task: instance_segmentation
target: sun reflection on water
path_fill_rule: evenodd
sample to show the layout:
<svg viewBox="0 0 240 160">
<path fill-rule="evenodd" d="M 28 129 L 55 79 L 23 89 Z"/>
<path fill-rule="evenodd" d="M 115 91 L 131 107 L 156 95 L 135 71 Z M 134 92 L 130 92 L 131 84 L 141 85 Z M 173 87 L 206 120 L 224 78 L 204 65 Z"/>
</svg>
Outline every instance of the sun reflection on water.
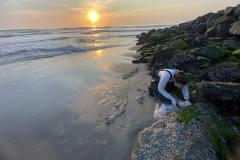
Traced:
<svg viewBox="0 0 240 160">
<path fill-rule="evenodd" d="M 97 38 L 98 36 L 99 38 L 99 34 L 94 34 L 93 36 Z"/>
<path fill-rule="evenodd" d="M 104 54 L 103 50 L 98 50 L 94 52 L 93 51 L 92 57 L 96 58 L 100 58 L 104 56 Z"/>
</svg>

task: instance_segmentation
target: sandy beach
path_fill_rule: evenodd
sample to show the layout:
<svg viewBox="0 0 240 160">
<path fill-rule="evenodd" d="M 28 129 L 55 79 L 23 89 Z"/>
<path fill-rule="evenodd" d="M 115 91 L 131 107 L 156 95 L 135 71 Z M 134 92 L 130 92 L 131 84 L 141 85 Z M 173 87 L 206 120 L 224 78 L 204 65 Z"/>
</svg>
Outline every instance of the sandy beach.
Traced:
<svg viewBox="0 0 240 160">
<path fill-rule="evenodd" d="M 102 159 L 108 160 L 113 159 L 128 159 L 137 133 L 153 121 L 152 115 L 154 106 L 153 101 L 147 95 L 147 85 L 149 80 L 144 66 L 131 64 L 132 56 L 136 51 L 127 47 L 115 47 L 117 48 L 106 49 L 80 54 L 65 55 L 48 59 L 11 64 L 2 66 L 0 70 L 1 88 L 0 95 L 0 104 L 1 108 L 0 117 L 0 142 L 1 158 L 9 159 L 52 159 L 87 159 L 91 160 Z M 128 72 L 137 68 L 137 72 L 123 80 L 123 75 Z M 136 102 L 139 97 L 143 102 Z"/>
</svg>

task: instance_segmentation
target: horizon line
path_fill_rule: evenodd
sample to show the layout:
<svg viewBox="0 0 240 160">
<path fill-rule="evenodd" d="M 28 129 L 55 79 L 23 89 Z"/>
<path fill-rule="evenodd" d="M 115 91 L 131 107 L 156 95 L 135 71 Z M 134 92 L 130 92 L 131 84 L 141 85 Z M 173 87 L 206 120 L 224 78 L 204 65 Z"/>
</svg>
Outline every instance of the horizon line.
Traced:
<svg viewBox="0 0 240 160">
<path fill-rule="evenodd" d="M 179 25 L 177 24 L 144 24 L 140 25 L 117 25 L 113 26 L 109 25 L 103 26 L 85 26 L 69 27 L 53 27 L 33 28 L 11 28 L 7 29 L 3 28 L 1 29 L 0 27 L 0 31 L 6 31 L 23 30 L 48 30 L 65 29 L 82 29 L 99 28 L 115 28 L 119 27 L 122 28 L 127 27 L 125 28 L 144 27 L 149 27 L 153 26 L 151 27 L 158 26 L 170 26 Z"/>
</svg>

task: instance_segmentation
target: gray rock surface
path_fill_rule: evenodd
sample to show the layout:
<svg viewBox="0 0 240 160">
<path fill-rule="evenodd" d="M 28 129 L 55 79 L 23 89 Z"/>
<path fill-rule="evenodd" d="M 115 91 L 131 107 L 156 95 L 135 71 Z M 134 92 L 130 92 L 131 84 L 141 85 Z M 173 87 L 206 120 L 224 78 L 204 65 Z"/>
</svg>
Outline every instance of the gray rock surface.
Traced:
<svg viewBox="0 0 240 160">
<path fill-rule="evenodd" d="M 234 40 L 235 39 L 230 39 L 228 40 L 224 40 L 224 43 L 223 44 L 228 47 L 235 49 L 239 49 L 240 47 L 240 41 Z"/>
<path fill-rule="evenodd" d="M 235 22 L 237 20 L 233 17 L 225 16 L 220 16 L 222 17 L 218 17 L 215 22 L 215 26 L 216 25 L 224 24 L 229 25 Z"/>
<path fill-rule="evenodd" d="M 197 90 L 193 97 L 194 97 L 195 101 L 208 103 L 209 102 L 219 107 L 219 108 L 222 112 L 220 113 L 225 113 L 229 114 L 236 113 L 238 110 L 239 112 L 240 94 L 240 85 L 239 83 L 223 82 L 201 82 L 199 85 Z"/>
<path fill-rule="evenodd" d="M 214 69 L 208 72 L 208 74 L 210 78 L 212 81 L 223 82 L 231 82 L 240 83 L 240 67 L 238 65 L 230 64 L 222 63 L 224 64 L 221 64 L 217 65 Z"/>
<path fill-rule="evenodd" d="M 214 26 L 209 28 L 208 28 L 205 33 L 206 36 L 212 37 L 216 35 L 216 26 Z"/>
<path fill-rule="evenodd" d="M 240 36 L 240 21 L 236 21 L 238 22 L 235 22 L 229 30 L 230 34 L 236 36 Z"/>
<path fill-rule="evenodd" d="M 196 23 L 198 24 L 194 24 L 191 29 L 191 32 L 194 33 L 200 33 L 201 34 L 205 32 L 207 28 L 206 27 L 206 23 Z"/>
<path fill-rule="evenodd" d="M 219 37 L 227 37 L 229 34 L 229 30 L 230 26 L 227 24 L 220 24 L 222 25 L 217 25 L 216 30 L 216 36 Z"/>
<path fill-rule="evenodd" d="M 214 49 L 209 47 L 199 47 L 201 48 L 196 48 L 192 50 L 192 54 L 198 56 L 208 57 L 213 54 L 215 53 Z"/>
<path fill-rule="evenodd" d="M 234 11 L 235 11 L 235 7 L 227 7 L 224 11 L 224 15 L 229 16 L 233 15 Z"/>
<path fill-rule="evenodd" d="M 235 18 L 238 18 L 240 15 L 240 7 L 239 7 L 235 9 L 234 14 L 233 14 Z"/>
<path fill-rule="evenodd" d="M 133 160 L 217 160 L 214 151 L 213 151 L 209 142 L 204 133 L 200 122 L 196 120 L 189 125 L 184 125 L 179 122 L 173 114 L 168 117 L 168 119 L 164 122 L 159 121 L 154 123 L 149 127 L 144 129 L 138 136 L 137 140 L 136 145 L 132 153 L 131 158 Z"/>
<path fill-rule="evenodd" d="M 184 53 L 180 53 L 175 55 L 174 55 L 170 61 L 170 67 L 175 68 L 181 70 L 183 70 L 187 72 L 191 72 L 196 70 L 197 68 L 197 59 L 196 57 L 189 54 Z"/>
</svg>

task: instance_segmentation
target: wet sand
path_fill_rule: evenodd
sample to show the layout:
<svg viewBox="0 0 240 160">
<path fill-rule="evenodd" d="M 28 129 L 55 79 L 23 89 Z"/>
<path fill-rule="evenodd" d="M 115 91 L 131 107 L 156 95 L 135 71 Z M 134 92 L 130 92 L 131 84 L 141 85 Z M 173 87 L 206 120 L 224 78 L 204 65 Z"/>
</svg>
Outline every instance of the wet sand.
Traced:
<svg viewBox="0 0 240 160">
<path fill-rule="evenodd" d="M 133 143 L 137 133 L 151 123 L 154 106 L 153 100 L 147 96 L 147 86 L 149 79 L 146 73 L 144 65 L 135 65 L 131 64 L 131 56 L 135 51 L 129 50 L 128 47 L 116 47 L 116 48 L 100 50 L 92 52 L 68 55 L 33 61 L 0 66 L 0 159 L 7 160 L 18 159 L 31 160 L 33 159 L 38 160 L 42 159 L 55 160 L 67 159 L 76 160 L 82 159 L 95 160 L 116 160 L 129 159 Z M 138 72 L 124 81 L 122 75 L 138 66 Z M 139 103 L 136 98 L 143 98 L 143 104 Z"/>
</svg>

